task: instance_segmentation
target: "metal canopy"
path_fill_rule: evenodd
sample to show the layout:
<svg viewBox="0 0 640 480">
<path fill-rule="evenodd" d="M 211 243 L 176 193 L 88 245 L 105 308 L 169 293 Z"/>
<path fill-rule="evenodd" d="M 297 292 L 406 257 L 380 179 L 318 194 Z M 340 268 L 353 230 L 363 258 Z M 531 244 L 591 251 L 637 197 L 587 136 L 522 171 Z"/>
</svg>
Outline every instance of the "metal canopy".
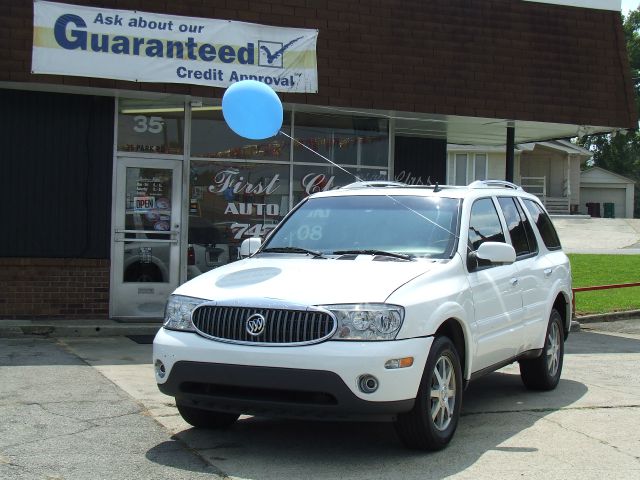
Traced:
<svg viewBox="0 0 640 480">
<path fill-rule="evenodd" d="M 377 116 L 395 120 L 395 134 L 405 136 L 416 136 L 440 139 L 446 139 L 448 144 L 473 145 L 504 146 L 507 138 L 507 127 L 511 126 L 515 127 L 515 143 L 517 144 L 564 138 L 568 138 L 590 134 L 612 132 L 621 129 L 617 127 L 552 123 L 521 120 L 488 118 L 392 111 L 372 110 L 306 105 L 295 105 L 295 111 L 301 111 L 370 116 Z"/>
<path fill-rule="evenodd" d="M 446 138 L 448 143 L 459 144 L 490 145 L 502 145 L 506 144 L 507 128 L 511 126 L 515 127 L 515 144 L 534 142 L 553 139 L 574 137 L 588 134 L 608 132 L 618 130 L 612 127 L 536 122 L 532 121 L 499 119 L 453 116 L 439 116 L 439 118 L 397 118 L 395 130 L 397 135 L 407 135 L 426 136 L 438 138 Z"/>
</svg>

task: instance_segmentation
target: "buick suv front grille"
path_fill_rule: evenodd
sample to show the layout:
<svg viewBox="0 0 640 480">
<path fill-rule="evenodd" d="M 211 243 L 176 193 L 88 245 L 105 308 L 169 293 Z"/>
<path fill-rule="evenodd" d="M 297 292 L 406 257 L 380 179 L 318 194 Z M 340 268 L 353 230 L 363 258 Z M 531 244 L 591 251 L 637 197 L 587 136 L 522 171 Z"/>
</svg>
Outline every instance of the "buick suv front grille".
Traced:
<svg viewBox="0 0 640 480">
<path fill-rule="evenodd" d="M 262 345 L 288 345 L 318 343 L 329 338 L 336 330 L 336 321 L 331 315 L 325 312 L 313 310 L 295 310 L 264 308 L 235 307 L 212 305 L 202 305 L 193 310 L 192 319 L 193 323 L 200 334 L 213 339 L 235 343 Z"/>
</svg>

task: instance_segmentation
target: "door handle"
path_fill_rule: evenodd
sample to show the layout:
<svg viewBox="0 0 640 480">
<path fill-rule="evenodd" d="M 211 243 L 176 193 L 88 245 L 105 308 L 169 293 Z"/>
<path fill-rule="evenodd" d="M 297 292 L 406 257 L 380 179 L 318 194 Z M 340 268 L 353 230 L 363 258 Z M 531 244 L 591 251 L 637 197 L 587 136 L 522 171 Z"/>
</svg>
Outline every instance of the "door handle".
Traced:
<svg viewBox="0 0 640 480">
<path fill-rule="evenodd" d="M 546 268 L 545 270 L 544 268 L 544 273 L 545 277 L 549 277 L 552 274 L 553 270 L 552 268 Z"/>
<path fill-rule="evenodd" d="M 515 287 L 518 283 L 519 282 L 518 278 L 511 278 L 510 280 L 510 284 Z"/>
</svg>

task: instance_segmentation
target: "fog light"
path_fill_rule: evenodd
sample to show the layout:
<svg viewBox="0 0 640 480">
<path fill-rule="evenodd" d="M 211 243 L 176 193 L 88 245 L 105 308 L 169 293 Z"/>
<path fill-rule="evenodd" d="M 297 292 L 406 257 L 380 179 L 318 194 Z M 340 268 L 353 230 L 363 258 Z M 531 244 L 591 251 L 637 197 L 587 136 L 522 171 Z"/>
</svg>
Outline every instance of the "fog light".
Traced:
<svg viewBox="0 0 640 480">
<path fill-rule="evenodd" d="M 395 369 L 411 367 L 413 365 L 414 359 L 413 357 L 403 357 L 405 358 L 393 359 L 388 360 L 385 364 L 385 369 Z"/>
<path fill-rule="evenodd" d="M 370 394 L 374 392 L 378 389 L 379 384 L 377 378 L 369 374 L 363 374 L 358 379 L 358 384 L 359 388 L 362 392 L 366 394 Z"/>
<path fill-rule="evenodd" d="M 165 367 L 163 363 L 158 359 L 155 363 L 155 367 L 156 375 L 161 379 L 165 377 L 166 373 Z"/>
</svg>

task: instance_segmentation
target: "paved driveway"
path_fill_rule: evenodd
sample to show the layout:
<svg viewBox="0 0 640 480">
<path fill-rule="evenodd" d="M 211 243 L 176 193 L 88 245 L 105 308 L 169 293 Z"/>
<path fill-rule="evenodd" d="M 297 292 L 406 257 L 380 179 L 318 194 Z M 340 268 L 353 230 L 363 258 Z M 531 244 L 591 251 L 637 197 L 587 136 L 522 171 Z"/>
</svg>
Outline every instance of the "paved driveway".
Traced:
<svg viewBox="0 0 640 480">
<path fill-rule="evenodd" d="M 192 429 L 178 417 L 171 398 L 159 394 L 153 380 L 150 345 L 139 345 L 125 338 L 71 338 L 58 340 L 0 339 L 0 351 L 21 351 L 27 348 L 38 354 L 38 363 L 30 370 L 3 353 L 0 357 L 0 404 L 3 421 L 0 431 L 0 478 L 197 478 L 201 476 L 252 479 L 395 479 L 466 478 L 470 479 L 525 478 L 565 479 L 640 478 L 640 328 L 627 333 L 584 331 L 570 335 L 562 382 L 554 392 L 532 393 L 523 388 L 514 365 L 474 382 L 465 393 L 463 416 L 452 444 L 445 451 L 429 454 L 403 450 L 389 424 L 318 423 L 250 418 L 244 418 L 226 432 L 209 432 Z M 88 436 L 81 425 L 70 428 L 90 414 L 81 406 L 95 401 L 104 413 L 92 422 L 106 422 L 112 426 Z M 72 392 L 72 403 L 64 407 L 67 393 Z M 108 446 L 96 453 L 94 443 Z M 46 376 L 45 388 L 41 387 L 38 377 Z M 41 461 L 35 454 L 58 461 Z"/>
<path fill-rule="evenodd" d="M 563 217 L 554 217 L 553 222 L 558 232 L 565 252 L 570 253 L 622 254 L 640 254 L 640 219 L 579 218 Z"/>
</svg>

